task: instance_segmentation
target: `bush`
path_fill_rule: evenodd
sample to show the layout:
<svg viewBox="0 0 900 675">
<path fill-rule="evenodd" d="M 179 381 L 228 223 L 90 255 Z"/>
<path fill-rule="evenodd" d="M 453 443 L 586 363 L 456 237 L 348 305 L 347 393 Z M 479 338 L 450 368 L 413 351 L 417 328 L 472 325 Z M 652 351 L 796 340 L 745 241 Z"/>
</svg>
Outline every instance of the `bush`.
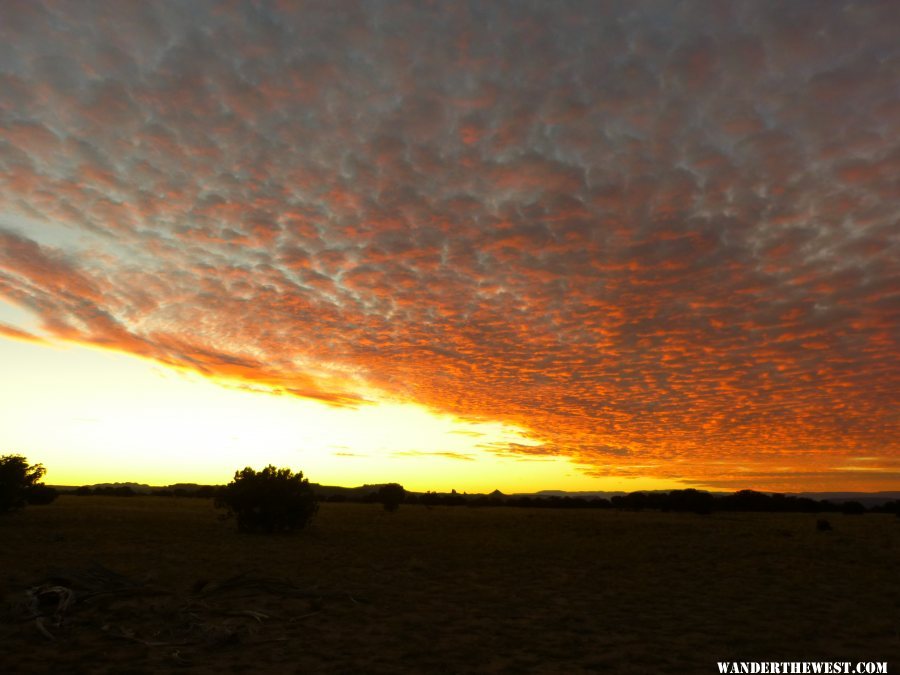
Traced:
<svg viewBox="0 0 900 675">
<path fill-rule="evenodd" d="M 386 511 L 391 512 L 396 511 L 404 500 L 405 494 L 405 489 L 399 484 L 395 483 L 391 483 L 382 486 L 377 492 L 376 500 L 381 503 Z"/>
<path fill-rule="evenodd" d="M 29 465 L 25 457 L 18 455 L 5 455 L 0 458 L 0 514 L 24 507 L 27 503 L 40 504 L 47 504 L 56 497 L 56 491 L 42 484 L 40 480 L 47 471 L 41 464 Z M 49 497 L 51 490 L 53 496 Z"/>
<path fill-rule="evenodd" d="M 52 503 L 58 496 L 58 491 L 54 488 L 41 483 L 31 486 L 26 492 L 26 502 L 30 505 L 46 505 Z"/>
<path fill-rule="evenodd" d="M 319 509 L 316 498 L 308 480 L 303 478 L 302 472 L 293 473 L 289 468 L 279 469 L 271 465 L 258 472 L 249 467 L 235 473 L 234 480 L 224 487 L 215 497 L 215 507 L 228 509 L 227 517 L 236 516 L 238 531 L 267 533 L 292 531 L 305 527 Z"/>
</svg>

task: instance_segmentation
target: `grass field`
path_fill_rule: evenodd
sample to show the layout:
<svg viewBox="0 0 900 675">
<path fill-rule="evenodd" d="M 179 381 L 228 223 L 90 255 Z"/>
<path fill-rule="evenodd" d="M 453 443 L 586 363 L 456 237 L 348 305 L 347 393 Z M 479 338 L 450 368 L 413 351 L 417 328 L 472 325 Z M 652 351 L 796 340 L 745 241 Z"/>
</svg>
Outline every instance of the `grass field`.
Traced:
<svg viewBox="0 0 900 675">
<path fill-rule="evenodd" d="M 900 667 L 900 519 L 887 515 L 829 516 L 834 531 L 816 531 L 816 516 L 801 514 L 686 514 L 612 511 L 404 506 L 392 515 L 373 504 L 324 504 L 309 530 L 286 536 L 239 535 L 206 500 L 63 496 L 52 504 L 0 518 L 0 589 L 5 605 L 0 628 L 0 673 L 152 673 L 174 669 L 206 673 L 467 673 L 716 673 L 716 660 L 792 660 L 888 661 L 891 673 Z M 51 593 L 44 596 L 45 635 L 30 617 L 25 591 L 41 582 L 80 579 L 94 562 L 144 585 L 131 591 L 88 596 L 81 590 L 62 612 Z"/>
</svg>

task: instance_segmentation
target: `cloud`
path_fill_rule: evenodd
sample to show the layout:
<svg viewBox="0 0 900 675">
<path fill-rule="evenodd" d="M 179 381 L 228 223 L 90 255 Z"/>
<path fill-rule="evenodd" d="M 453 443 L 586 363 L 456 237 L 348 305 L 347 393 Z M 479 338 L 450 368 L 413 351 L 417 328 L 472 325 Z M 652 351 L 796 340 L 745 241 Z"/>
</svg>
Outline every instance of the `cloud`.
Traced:
<svg viewBox="0 0 900 675">
<path fill-rule="evenodd" d="M 561 454 L 602 472 L 703 480 L 743 461 L 797 462 L 812 470 L 844 452 L 897 451 L 898 344 L 896 204 L 898 165 L 894 55 L 898 9 L 891 3 L 792 5 L 726 3 L 711 15 L 704 3 L 631 3 L 629 10 L 574 2 L 531 8 L 503 1 L 473 8 L 366 2 L 351 9 L 174 2 L 96 10 L 35 2 L 10 6 L 0 34 L 0 203 L 9 225 L 0 233 L 0 294 L 39 315 L 47 334 L 141 354 L 180 367 L 343 405 L 361 405 L 376 391 L 462 416 L 501 421 L 529 429 L 538 443 L 513 452 Z"/>
<path fill-rule="evenodd" d="M 0 335 L 17 340 L 36 343 L 44 343 L 45 341 L 40 337 L 28 332 L 9 325 L 3 322 L 0 322 Z"/>
<path fill-rule="evenodd" d="M 399 451 L 392 453 L 396 457 L 438 457 L 457 460 L 468 461 L 474 461 L 475 457 L 471 454 L 446 451 L 419 451 L 412 450 L 408 451 Z"/>
</svg>

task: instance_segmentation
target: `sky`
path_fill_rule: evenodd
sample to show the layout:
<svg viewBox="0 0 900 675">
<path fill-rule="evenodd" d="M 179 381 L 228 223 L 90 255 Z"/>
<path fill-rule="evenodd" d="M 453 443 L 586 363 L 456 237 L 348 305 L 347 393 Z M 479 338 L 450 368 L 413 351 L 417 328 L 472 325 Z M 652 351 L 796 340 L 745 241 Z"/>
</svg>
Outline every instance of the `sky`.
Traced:
<svg viewBox="0 0 900 675">
<path fill-rule="evenodd" d="M 900 488 L 900 3 L 872 1 L 562 2 L 64 2 L 5 1 L 0 11 L 0 448 L 45 464 L 49 483 L 227 481 L 237 468 L 273 463 L 302 470 L 314 482 L 349 485 L 395 480 L 417 490 L 657 489 L 883 490 Z"/>
</svg>

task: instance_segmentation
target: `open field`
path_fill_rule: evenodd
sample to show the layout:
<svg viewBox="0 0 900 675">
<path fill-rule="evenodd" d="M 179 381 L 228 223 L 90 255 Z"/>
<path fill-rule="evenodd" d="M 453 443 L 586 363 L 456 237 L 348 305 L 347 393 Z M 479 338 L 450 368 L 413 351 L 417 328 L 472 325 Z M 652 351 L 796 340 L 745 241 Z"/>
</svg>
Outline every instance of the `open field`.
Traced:
<svg viewBox="0 0 900 675">
<path fill-rule="evenodd" d="M 682 514 L 593 510 L 484 509 L 406 506 L 388 515 L 376 505 L 325 503 L 309 529 L 294 535 L 269 537 L 237 534 L 207 500 L 63 496 L 51 505 L 0 518 L 0 588 L 4 601 L 0 624 L 0 673 L 150 673 L 174 669 L 203 673 L 301 672 L 306 673 L 521 673 L 715 673 L 717 659 L 887 661 L 892 673 L 900 664 L 900 519 L 887 515 L 829 516 L 833 532 L 817 532 L 815 514 Z M 137 589 L 72 599 L 58 626 L 51 615 L 43 622 L 51 640 L 27 617 L 25 589 L 49 579 L 53 569 L 60 579 L 80 579 L 93 562 L 145 585 Z M 221 584 L 241 572 L 248 576 Z"/>
</svg>

